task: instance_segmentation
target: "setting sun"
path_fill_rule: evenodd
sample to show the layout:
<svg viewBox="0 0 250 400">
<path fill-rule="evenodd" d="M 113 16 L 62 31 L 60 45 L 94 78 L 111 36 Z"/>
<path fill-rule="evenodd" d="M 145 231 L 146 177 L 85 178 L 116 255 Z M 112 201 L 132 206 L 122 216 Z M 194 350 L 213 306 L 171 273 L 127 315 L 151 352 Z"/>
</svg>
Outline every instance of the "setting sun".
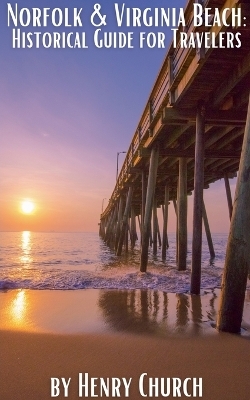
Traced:
<svg viewBox="0 0 250 400">
<path fill-rule="evenodd" d="M 24 200 L 26 201 L 23 201 L 21 205 L 21 209 L 24 214 L 30 214 L 34 211 L 35 207 L 35 206 L 33 202 L 29 200 Z"/>
</svg>

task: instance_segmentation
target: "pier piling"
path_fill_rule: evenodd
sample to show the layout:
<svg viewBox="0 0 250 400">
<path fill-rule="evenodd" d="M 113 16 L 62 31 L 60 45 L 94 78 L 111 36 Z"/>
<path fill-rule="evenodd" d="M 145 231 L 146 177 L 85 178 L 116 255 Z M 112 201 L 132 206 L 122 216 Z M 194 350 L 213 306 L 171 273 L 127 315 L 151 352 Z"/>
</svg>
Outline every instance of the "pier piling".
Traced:
<svg viewBox="0 0 250 400">
<path fill-rule="evenodd" d="M 178 270 L 186 270 L 187 246 L 187 158 L 179 158 L 179 168 L 178 191 Z"/>
<path fill-rule="evenodd" d="M 146 179 L 146 174 L 144 168 L 141 173 L 141 179 L 142 189 L 141 206 L 141 243 L 142 241 L 143 232 L 144 216 L 145 212 L 146 194 L 146 184 L 147 186 Z"/>
<path fill-rule="evenodd" d="M 128 190 L 127 196 L 125 209 L 122 221 L 120 237 L 119 236 L 119 241 L 116 254 L 119 256 L 120 255 L 121 255 L 123 243 L 125 238 L 126 231 L 128 230 L 128 219 L 131 205 L 133 189 L 131 185 Z"/>
<path fill-rule="evenodd" d="M 137 238 L 136 225 L 136 219 L 134 207 L 132 205 L 131 210 L 131 226 L 130 230 L 131 234 L 131 249 L 134 249 Z"/>
<path fill-rule="evenodd" d="M 156 198 L 155 196 L 153 203 L 153 255 L 156 255 L 157 253 L 157 237 L 158 233 L 157 218 L 157 205 Z"/>
<path fill-rule="evenodd" d="M 168 182 L 165 186 L 164 197 L 163 217 L 163 224 L 162 243 L 162 259 L 165 260 L 166 258 L 166 252 L 168 245 L 167 229 L 168 223 L 168 212 L 169 194 L 169 186 Z"/>
<path fill-rule="evenodd" d="M 226 174 L 225 173 L 224 179 L 226 191 L 228 206 L 229 212 L 229 216 L 230 220 L 231 220 L 233 208 L 232 198 L 230 186 L 229 181 L 228 175 Z"/>
<path fill-rule="evenodd" d="M 161 248 L 162 244 L 161 236 L 160 231 L 159 224 L 158 215 L 157 218 L 157 233 L 159 248 Z"/>
<path fill-rule="evenodd" d="M 202 218 L 203 198 L 204 176 L 204 146 L 205 142 L 204 138 L 205 128 L 205 106 L 203 102 L 199 102 L 197 111 L 196 122 L 196 131 L 195 154 L 194 186 L 193 216 L 193 230 L 192 253 L 192 260 L 191 283 L 191 294 L 200 294 L 201 272 L 201 262 L 202 240 Z"/>
<path fill-rule="evenodd" d="M 235 333 L 240 333 L 247 279 L 250 265 L 250 238 L 249 234 L 250 230 L 250 142 L 250 97 L 249 102 L 246 126 L 245 130 L 238 176 L 236 188 L 235 197 L 226 254 L 225 264 L 222 283 L 222 290 L 217 325 L 217 330 Z"/>
<path fill-rule="evenodd" d="M 215 257 L 215 253 L 212 238 L 210 229 L 208 219 L 206 210 L 204 201 L 203 199 L 202 212 L 202 216 L 205 230 L 206 234 L 207 240 L 208 245 L 211 259 L 214 259 Z"/>
<path fill-rule="evenodd" d="M 159 148 L 157 145 L 152 148 L 151 152 L 150 161 L 148 181 L 146 197 L 145 211 L 143 227 L 143 233 L 142 242 L 141 255 L 140 268 L 141 272 L 146 272 L 147 268 L 148 258 L 148 249 L 149 243 L 150 229 L 152 210 L 156 182 L 157 172 L 159 153 Z"/>
<path fill-rule="evenodd" d="M 123 199 L 123 195 L 121 195 L 119 201 L 119 205 L 118 216 L 116 232 L 115 243 L 115 251 L 117 251 L 119 241 L 121 230 L 122 217 L 123 211 L 123 207 L 124 207 L 123 203 L 124 203 Z"/>
</svg>

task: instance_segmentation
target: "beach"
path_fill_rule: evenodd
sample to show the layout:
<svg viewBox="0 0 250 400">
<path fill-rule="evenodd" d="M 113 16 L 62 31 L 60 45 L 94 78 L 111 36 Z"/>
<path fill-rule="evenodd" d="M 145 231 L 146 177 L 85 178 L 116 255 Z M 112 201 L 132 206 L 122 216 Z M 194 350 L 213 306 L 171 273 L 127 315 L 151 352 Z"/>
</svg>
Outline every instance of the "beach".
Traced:
<svg viewBox="0 0 250 400">
<path fill-rule="evenodd" d="M 68 398 L 79 399 L 79 374 L 88 373 L 89 378 L 132 378 L 128 398 L 140 400 L 144 397 L 139 390 L 139 379 L 144 372 L 144 394 L 149 396 L 148 378 L 202 378 L 202 399 L 248 399 L 250 387 L 249 374 L 249 299 L 246 297 L 242 335 L 234 335 L 219 333 L 214 329 L 212 321 L 216 316 L 211 313 L 217 306 L 218 292 L 212 291 L 201 296 L 195 296 L 172 294 L 168 294 L 164 297 L 162 293 L 155 291 L 142 291 L 96 290 L 52 291 L 14 290 L 1 292 L 0 325 L 1 373 L 0 398 L 4 400 L 15 399 L 51 399 L 51 378 L 71 378 L 68 390 Z M 100 397 L 98 379 L 94 394 Z M 120 398 L 125 398 L 125 392 L 121 387 Z M 57 398 L 64 398 L 63 389 Z M 148 312 L 144 309 L 146 302 Z"/>
</svg>

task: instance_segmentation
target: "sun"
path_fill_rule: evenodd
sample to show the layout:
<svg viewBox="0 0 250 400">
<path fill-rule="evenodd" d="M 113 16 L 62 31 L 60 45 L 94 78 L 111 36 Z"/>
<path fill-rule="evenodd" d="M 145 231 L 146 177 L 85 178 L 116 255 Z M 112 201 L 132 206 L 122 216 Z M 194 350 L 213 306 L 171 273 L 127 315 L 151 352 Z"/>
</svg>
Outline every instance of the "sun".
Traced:
<svg viewBox="0 0 250 400">
<path fill-rule="evenodd" d="M 21 209 L 24 214 L 29 214 L 33 213 L 33 212 L 35 208 L 35 203 L 30 200 L 26 200 L 21 203 Z"/>
</svg>

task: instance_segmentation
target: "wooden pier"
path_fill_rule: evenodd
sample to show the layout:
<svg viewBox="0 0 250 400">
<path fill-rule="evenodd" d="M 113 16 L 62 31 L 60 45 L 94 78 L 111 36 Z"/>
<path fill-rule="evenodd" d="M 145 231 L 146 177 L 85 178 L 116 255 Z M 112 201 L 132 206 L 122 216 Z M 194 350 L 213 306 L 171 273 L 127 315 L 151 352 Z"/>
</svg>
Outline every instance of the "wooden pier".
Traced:
<svg viewBox="0 0 250 400">
<path fill-rule="evenodd" d="M 250 86 L 250 9 L 248 0 L 206 0 L 197 2 L 205 7 L 218 8 L 221 14 L 228 7 L 227 18 L 228 26 L 193 27 L 193 5 L 196 1 L 188 1 L 185 11 L 186 33 L 208 31 L 214 34 L 217 42 L 221 32 L 240 32 L 241 46 L 237 48 L 206 48 L 204 44 L 199 48 L 181 48 L 179 44 L 175 47 L 171 44 L 132 139 L 114 189 L 108 204 L 101 216 L 100 227 L 100 236 L 113 248 L 117 255 L 128 249 L 128 236 L 133 247 L 137 239 L 136 218 L 138 218 L 141 234 L 141 271 L 145 272 L 147 268 L 149 244 L 153 243 L 153 254 L 157 252 L 157 242 L 162 248 L 162 259 L 166 259 L 166 250 L 168 246 L 167 230 L 169 202 L 173 202 L 177 215 L 176 258 L 178 270 L 186 270 L 187 240 L 187 196 L 194 191 L 193 235 L 192 252 L 191 293 L 199 295 L 201 280 L 202 223 L 204 223 L 211 257 L 214 257 L 214 249 L 203 197 L 203 190 L 208 189 L 210 184 L 224 178 L 231 221 L 231 229 L 227 252 L 226 265 L 233 264 L 231 273 L 223 277 L 223 297 L 218 328 L 222 330 L 239 331 L 240 327 L 239 322 L 235 325 L 232 319 L 223 317 L 224 312 L 228 313 L 228 304 L 233 305 L 237 296 L 236 314 L 242 306 L 242 299 L 245 291 L 250 255 L 250 235 L 250 214 L 245 210 L 250 209 L 250 144 L 249 111 L 248 107 Z M 233 208 L 229 180 L 236 176 L 241 158 L 241 167 L 238 179 L 238 193 L 244 192 L 241 200 Z M 234 8 L 242 10 L 242 26 L 236 27 L 230 26 L 232 12 Z M 231 263 L 232 244 L 233 240 L 241 243 L 239 258 Z M 156 209 L 161 207 L 163 212 L 163 230 L 161 239 Z M 224 289 L 228 285 L 233 285 L 232 280 L 237 274 L 238 287 L 234 290 Z M 183 28 L 179 28 L 177 35 L 178 41 Z M 241 226 L 239 222 L 245 220 Z"/>
</svg>

